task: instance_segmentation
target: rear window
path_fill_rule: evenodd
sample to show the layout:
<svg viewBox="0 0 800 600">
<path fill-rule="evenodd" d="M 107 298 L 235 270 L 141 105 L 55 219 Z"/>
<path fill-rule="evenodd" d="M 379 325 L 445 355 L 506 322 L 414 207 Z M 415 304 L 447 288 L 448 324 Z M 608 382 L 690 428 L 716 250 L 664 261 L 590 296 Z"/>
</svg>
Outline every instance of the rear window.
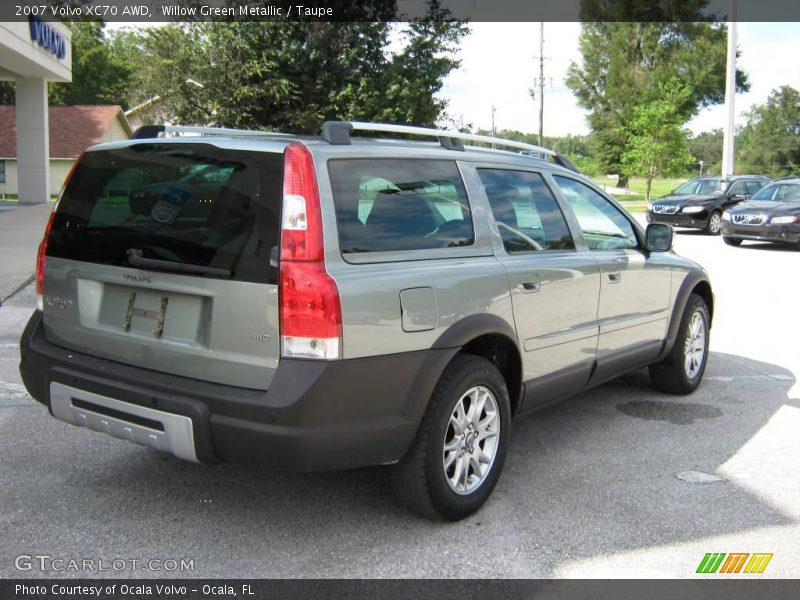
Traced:
<svg viewBox="0 0 800 600">
<path fill-rule="evenodd" d="M 469 246 L 474 245 L 474 233 L 471 213 L 464 186 L 455 162 L 412 159 L 343 159 L 329 161 L 328 166 L 336 211 L 341 251 L 345 254 L 354 253 L 415 250 Z"/>
<path fill-rule="evenodd" d="M 270 265 L 270 249 L 278 245 L 282 186 L 282 154 L 223 150 L 207 144 L 148 144 L 87 153 L 78 164 L 61 200 L 48 245 L 48 255 L 67 259 L 125 267 L 173 271 L 185 274 L 273 284 L 277 279 L 277 268 Z"/>
</svg>

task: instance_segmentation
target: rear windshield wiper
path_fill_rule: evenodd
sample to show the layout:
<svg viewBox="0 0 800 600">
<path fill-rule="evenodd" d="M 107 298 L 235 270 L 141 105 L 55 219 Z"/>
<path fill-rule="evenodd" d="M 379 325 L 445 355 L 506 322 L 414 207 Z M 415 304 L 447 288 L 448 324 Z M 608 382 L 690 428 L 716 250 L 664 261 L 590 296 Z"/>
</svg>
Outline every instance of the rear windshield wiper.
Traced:
<svg viewBox="0 0 800 600">
<path fill-rule="evenodd" d="M 225 277 L 229 277 L 231 273 L 230 269 L 225 269 L 187 263 L 182 263 L 159 259 L 145 258 L 141 250 L 133 248 L 127 250 L 126 255 L 129 264 L 135 267 L 147 268 L 159 270 L 183 273 L 193 273 L 213 275 Z"/>
</svg>

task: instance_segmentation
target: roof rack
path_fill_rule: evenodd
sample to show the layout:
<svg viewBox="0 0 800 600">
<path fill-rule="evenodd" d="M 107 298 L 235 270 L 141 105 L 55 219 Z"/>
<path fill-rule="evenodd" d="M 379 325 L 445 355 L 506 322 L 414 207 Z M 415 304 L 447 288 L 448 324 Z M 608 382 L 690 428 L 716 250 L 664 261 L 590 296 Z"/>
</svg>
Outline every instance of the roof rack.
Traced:
<svg viewBox="0 0 800 600">
<path fill-rule="evenodd" d="M 517 141 L 450 130 L 442 130 L 420 127 L 394 124 L 351 121 L 328 121 L 323 124 L 321 136 L 324 141 L 334 145 L 349 145 L 351 141 L 351 134 L 352 130 L 396 133 L 432 137 L 437 138 L 442 146 L 451 150 L 464 151 L 463 141 L 472 141 L 486 143 L 498 146 L 531 151 L 543 155 L 551 156 L 554 162 L 572 171 L 580 173 L 576 166 L 565 157 L 552 150 L 538 146 Z"/>
<path fill-rule="evenodd" d="M 465 149 L 463 140 L 472 141 L 535 152 L 540 155 L 550 156 L 556 164 L 580 174 L 576 166 L 564 156 L 552 150 L 531 144 L 496 137 L 413 126 L 353 121 L 326 121 L 321 128 L 321 139 L 332 145 L 351 145 L 351 134 L 352 130 L 397 133 L 437 138 L 443 147 L 449 150 L 461 151 Z M 226 128 L 199 126 L 145 125 L 137 128 L 131 139 L 142 139 L 157 138 L 162 134 L 192 134 L 202 136 L 251 137 L 266 138 L 294 138 L 295 134 Z"/>
<path fill-rule="evenodd" d="M 459 150 L 463 150 L 463 144 L 457 143 L 464 140 L 480 142 L 532 151 L 547 155 L 556 156 L 556 152 L 542 147 L 521 142 L 488 136 L 422 127 L 382 123 L 350 121 L 328 121 L 323 124 L 322 133 L 322 139 L 332 144 L 350 144 L 350 132 L 354 130 L 394 133 L 401 133 L 438 138 L 444 147 L 457 146 Z"/>
<path fill-rule="evenodd" d="M 197 126 L 153 125 L 143 125 L 134 132 L 132 139 L 158 138 L 160 134 L 168 133 L 181 134 L 193 134 L 203 136 L 249 137 L 296 137 L 291 134 L 250 130 L 228 128 Z"/>
</svg>

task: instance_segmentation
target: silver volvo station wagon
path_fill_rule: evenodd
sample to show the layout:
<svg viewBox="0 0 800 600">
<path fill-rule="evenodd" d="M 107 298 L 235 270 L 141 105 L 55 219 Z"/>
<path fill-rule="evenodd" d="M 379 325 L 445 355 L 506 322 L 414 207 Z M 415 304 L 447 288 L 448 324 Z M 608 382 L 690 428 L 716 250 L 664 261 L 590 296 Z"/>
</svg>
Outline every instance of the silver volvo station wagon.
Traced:
<svg viewBox="0 0 800 600">
<path fill-rule="evenodd" d="M 20 370 L 28 391 L 58 419 L 200 462 L 253 461 L 280 470 L 326 470 L 388 464 L 394 489 L 405 504 L 422 515 L 456 521 L 480 509 L 496 485 L 508 450 L 512 419 L 646 365 L 657 390 L 688 395 L 701 383 L 708 355 L 714 296 L 705 270 L 673 253 L 670 225 L 653 223 L 645 229 L 556 152 L 517 142 L 447 131 L 374 123 L 326 122 L 319 137 L 193 127 L 144 126 L 130 140 L 93 146 L 77 161 L 50 220 L 38 256 L 36 287 L 40 302 L 22 337 Z M 510 150 L 464 145 L 479 142 Z"/>
</svg>

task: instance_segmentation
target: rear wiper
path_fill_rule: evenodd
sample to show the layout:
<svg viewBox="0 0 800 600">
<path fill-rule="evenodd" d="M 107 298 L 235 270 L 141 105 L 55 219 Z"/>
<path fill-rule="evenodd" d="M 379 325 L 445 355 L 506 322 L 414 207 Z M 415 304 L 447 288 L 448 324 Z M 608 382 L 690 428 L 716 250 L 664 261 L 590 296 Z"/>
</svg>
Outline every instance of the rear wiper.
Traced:
<svg viewBox="0 0 800 600">
<path fill-rule="evenodd" d="M 231 275 L 231 270 L 187 263 L 182 263 L 159 259 L 145 258 L 141 250 L 133 248 L 127 250 L 126 255 L 129 264 L 135 267 L 147 268 L 159 270 L 183 273 L 193 273 L 213 275 L 227 277 Z"/>
</svg>

